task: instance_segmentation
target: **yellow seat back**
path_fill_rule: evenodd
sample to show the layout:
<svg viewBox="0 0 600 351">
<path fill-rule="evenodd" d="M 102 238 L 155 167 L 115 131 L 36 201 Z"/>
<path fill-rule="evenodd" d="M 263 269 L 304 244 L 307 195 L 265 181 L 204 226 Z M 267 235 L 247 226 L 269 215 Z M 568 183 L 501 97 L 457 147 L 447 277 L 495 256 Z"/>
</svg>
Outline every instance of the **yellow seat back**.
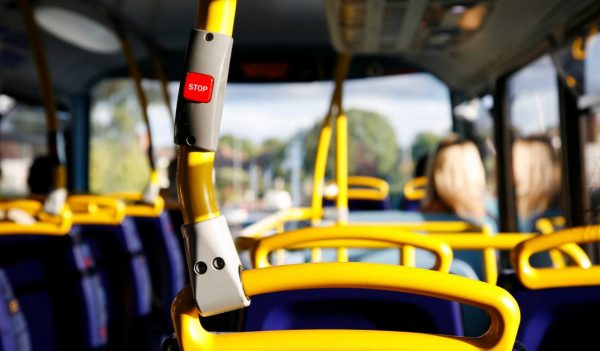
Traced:
<svg viewBox="0 0 600 351">
<path fill-rule="evenodd" d="M 218 350 L 273 351 L 299 350 L 308 351 L 348 350 L 353 351 L 365 350 L 392 351 L 436 350 L 453 351 L 481 350 L 512 351 L 520 320 L 519 306 L 509 293 L 499 287 L 462 277 L 428 270 L 389 265 L 362 263 L 318 263 L 281 266 L 242 271 L 241 277 L 246 295 L 250 297 L 261 294 L 302 289 L 337 288 L 358 288 L 397 291 L 453 300 L 483 308 L 490 314 L 491 325 L 485 334 L 475 338 L 400 332 L 361 330 L 295 330 L 228 333 L 212 333 L 205 330 L 199 320 L 199 312 L 196 306 L 189 285 L 179 293 L 172 305 L 172 315 L 179 344 L 183 351 L 201 350 L 206 351 Z"/>
</svg>

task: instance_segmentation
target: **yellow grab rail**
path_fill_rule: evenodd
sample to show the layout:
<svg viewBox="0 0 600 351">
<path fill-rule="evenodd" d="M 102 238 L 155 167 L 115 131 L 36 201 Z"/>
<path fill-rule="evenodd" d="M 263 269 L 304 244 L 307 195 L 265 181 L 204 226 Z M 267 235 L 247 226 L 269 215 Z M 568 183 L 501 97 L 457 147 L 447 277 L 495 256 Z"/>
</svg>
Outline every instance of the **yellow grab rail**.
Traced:
<svg viewBox="0 0 600 351">
<path fill-rule="evenodd" d="M 126 207 L 123 201 L 112 197 L 93 195 L 70 195 L 67 202 L 73 214 L 73 222 L 77 224 L 95 224 L 116 225 L 122 223 L 126 215 Z"/>
<path fill-rule="evenodd" d="M 557 249 L 548 250 L 552 261 L 555 268 L 564 268 L 566 264 L 560 251 L 565 254 L 579 267 L 585 267 L 591 265 L 589 258 L 583 249 L 576 244 L 572 243 L 567 243 L 569 244 L 562 245 Z M 543 234 L 549 234 L 555 232 L 555 226 L 565 226 L 565 219 L 561 215 L 553 218 L 541 218 L 536 221 L 536 228 Z"/>
<path fill-rule="evenodd" d="M 350 199 L 384 201 L 389 194 L 389 184 L 385 180 L 373 177 L 363 176 L 352 176 L 348 178 L 348 186 L 350 187 L 348 191 L 348 196 Z M 360 187 L 368 187 L 371 189 L 365 189 Z"/>
<path fill-rule="evenodd" d="M 236 240 L 236 247 L 240 250 L 246 250 L 251 248 L 257 240 L 272 234 L 275 232 L 283 232 L 285 223 L 292 221 L 296 221 L 311 220 L 313 217 L 313 212 L 311 208 L 292 208 L 277 212 L 266 217 L 241 230 Z"/>
<path fill-rule="evenodd" d="M 381 201 L 385 200 L 389 193 L 389 185 L 385 180 L 373 177 L 363 176 L 352 176 L 348 178 L 348 199 L 355 200 L 362 200 Z M 337 194 L 325 194 L 325 198 L 328 200 L 334 200 L 337 198 Z"/>
<path fill-rule="evenodd" d="M 252 257 L 254 268 L 270 267 L 268 257 L 269 253 L 276 249 L 313 248 L 366 248 L 373 242 L 386 244 L 391 246 L 400 247 L 408 246 L 421 248 L 431 252 L 436 256 L 436 262 L 433 269 L 443 272 L 449 272 L 453 257 L 452 250 L 448 244 L 428 236 L 405 231 L 380 231 L 372 227 L 348 226 L 336 226 L 332 228 L 304 228 L 265 238 L 259 241 L 254 248 Z M 415 266 L 414 257 L 404 265 Z M 347 261 L 347 257 L 338 257 L 338 261 L 342 262 Z"/>
<path fill-rule="evenodd" d="M 403 188 L 404 197 L 408 200 L 414 201 L 421 200 L 425 198 L 426 194 L 425 186 L 427 185 L 427 177 L 418 177 L 410 180 L 406 182 Z"/>
<path fill-rule="evenodd" d="M 311 207 L 313 211 L 313 222 L 318 223 L 321 219 L 323 203 L 323 187 L 325 179 L 327 159 L 329 152 L 333 130 L 332 127 L 333 118 L 335 115 L 336 129 L 336 182 L 338 186 L 338 195 L 336 199 L 336 206 L 340 212 L 340 220 L 345 221 L 348 197 L 347 191 L 348 163 L 347 124 L 347 118 L 342 106 L 342 96 L 343 82 L 347 74 L 351 61 L 351 56 L 346 54 L 340 54 L 337 59 L 335 71 L 335 87 L 327 114 L 322 124 L 318 141 L 313 174 L 313 183 Z"/>
<path fill-rule="evenodd" d="M 32 215 L 36 215 L 43 210 L 43 203 L 37 200 L 29 199 L 20 199 L 16 200 L 0 201 L 0 210 L 7 211 L 14 208 L 18 208 Z"/>
<path fill-rule="evenodd" d="M 452 233 L 465 232 L 481 232 L 481 227 L 468 222 L 458 221 L 431 221 L 417 222 L 419 221 L 411 222 L 368 222 L 352 221 L 350 225 L 365 225 L 387 227 L 391 227 L 402 228 L 408 230 L 427 232 Z"/>
<path fill-rule="evenodd" d="M 125 215 L 133 217 L 158 217 L 163 211 L 165 207 L 165 201 L 161 196 L 157 196 L 152 203 L 144 202 L 144 195 L 140 193 L 114 193 L 106 195 L 106 196 L 125 201 Z"/>
<path fill-rule="evenodd" d="M 472 228 L 471 224 L 460 222 L 430 222 L 426 223 L 409 223 L 405 224 L 387 223 L 353 223 L 345 225 L 337 225 L 302 228 L 294 232 L 300 231 L 305 235 L 325 236 L 331 233 L 345 231 L 365 234 L 376 233 L 383 235 L 396 235 L 400 232 L 413 231 L 424 231 L 431 237 L 448 244 L 454 250 L 481 250 L 484 255 L 484 267 L 487 282 L 495 285 L 498 273 L 496 250 L 511 250 L 523 241 L 537 236 L 537 234 L 511 233 L 500 233 L 495 235 L 485 228 L 475 232 L 443 232 L 439 229 L 463 229 Z M 355 247 L 378 249 L 397 247 L 398 245 L 382 241 L 354 239 L 350 241 L 343 241 L 327 238 L 319 241 L 318 245 L 308 244 L 297 244 L 290 248 L 296 249 L 321 247 L 334 248 L 343 248 L 347 245 Z M 581 267 L 585 267 L 590 265 L 589 259 L 583 250 L 573 250 L 573 244 L 561 246 L 558 248 Z M 238 249 L 242 250 L 249 249 L 260 240 L 260 236 L 248 237 L 240 236 L 236 242 Z M 409 265 L 413 260 L 409 258 L 412 254 L 410 245 L 405 245 L 403 249 L 403 256 L 407 256 L 407 261 L 402 262 Z M 310 261 L 319 261 L 319 255 L 315 255 Z M 282 219 L 285 211 L 276 218 Z M 307 219 L 311 214 L 304 213 Z M 276 222 L 275 218 L 271 221 Z"/>
<path fill-rule="evenodd" d="M 333 288 L 360 288 L 397 291 L 453 300 L 483 308 L 490 314 L 491 324 L 485 334 L 476 338 L 424 334 L 404 332 L 358 330 L 297 330 L 232 333 L 212 333 L 204 330 L 199 320 L 199 313 L 192 297 L 192 292 L 189 286 L 183 289 L 174 300 L 171 312 L 179 344 L 183 351 L 200 350 L 206 351 L 217 350 L 274 351 L 298 350 L 311 351 L 345 350 L 349 351 L 370 350 L 406 351 L 411 350 L 480 351 L 485 350 L 512 351 L 520 320 L 520 311 L 513 297 L 501 288 L 463 277 L 432 271 L 398 266 L 361 263 L 318 263 L 282 266 L 242 271 L 241 276 L 246 295 L 250 297 L 265 293 L 304 289 Z"/>
<path fill-rule="evenodd" d="M 594 242 L 600 240 L 600 227 L 596 226 L 590 226 L 588 227 L 580 227 L 563 230 L 551 234 L 539 236 L 522 242 L 511 252 L 511 259 L 517 275 L 521 281 L 527 288 L 534 289 L 575 286 L 600 285 L 600 267 L 589 265 L 582 267 L 544 268 L 535 268 L 530 265 L 530 257 L 535 253 L 559 247 L 568 243 L 585 243 Z"/>
<path fill-rule="evenodd" d="M 0 202 L 0 210 L 4 212 L 8 212 L 14 209 L 22 211 L 34 218 L 35 222 L 28 224 L 22 224 L 9 221 L 0 221 L 0 236 L 5 235 L 37 235 L 60 236 L 66 235 L 70 232 L 73 221 L 73 216 L 68 206 L 64 206 L 60 211 L 58 215 L 52 215 L 43 211 L 44 203 L 34 200 L 24 199 L 20 200 L 6 201 Z"/>
<path fill-rule="evenodd" d="M 255 242 L 262 238 L 283 231 L 276 228 L 283 228 L 284 224 L 291 221 L 299 221 L 312 219 L 314 215 L 311 208 L 291 208 L 293 209 L 284 210 L 268 216 L 247 227 L 242 230 L 236 240 L 236 245 L 239 250 L 246 250 L 251 248 Z M 481 228 L 467 222 L 457 221 L 433 221 L 429 222 L 352 222 L 346 225 L 353 226 L 366 226 L 374 228 L 389 228 L 393 230 L 400 230 L 424 232 L 449 233 L 454 233 L 470 231 L 476 231 L 480 233 Z M 375 242 L 371 247 L 379 247 Z M 321 228 L 329 228 L 332 226 L 324 226 Z"/>
</svg>

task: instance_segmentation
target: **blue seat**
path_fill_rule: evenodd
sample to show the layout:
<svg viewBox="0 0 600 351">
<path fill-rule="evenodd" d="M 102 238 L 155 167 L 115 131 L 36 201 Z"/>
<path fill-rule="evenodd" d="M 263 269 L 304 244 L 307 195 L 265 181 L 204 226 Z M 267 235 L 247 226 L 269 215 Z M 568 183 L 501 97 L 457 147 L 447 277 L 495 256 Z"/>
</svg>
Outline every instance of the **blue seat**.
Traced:
<svg viewBox="0 0 600 351">
<path fill-rule="evenodd" d="M 0 351 L 27 351 L 31 350 L 31 341 L 29 332 L 26 321 L 18 301 L 15 297 L 11 286 L 7 276 L 4 270 L 0 269 Z"/>
<path fill-rule="evenodd" d="M 460 305 L 455 302 L 396 292 L 356 289 L 313 289 L 265 294 L 252 297 L 252 302 L 245 312 L 243 331 L 305 329 L 365 329 L 444 334 L 462 336 L 463 330 L 460 318 Z"/>
<path fill-rule="evenodd" d="M 144 253 L 142 243 L 134 222 L 132 218 L 127 218 L 119 225 L 97 225 L 81 226 L 82 237 L 89 244 L 103 284 L 106 288 L 107 294 L 109 349 L 120 350 L 158 350 L 160 346 L 160 332 L 152 319 L 152 284 L 147 259 Z"/>
<path fill-rule="evenodd" d="M 184 287 L 186 272 L 182 253 L 168 213 L 163 211 L 159 217 L 133 217 L 143 245 L 144 252 L 148 258 L 148 262 L 152 283 L 152 288 L 156 298 L 156 302 L 154 306 L 158 315 L 157 317 L 161 330 L 168 334 L 173 332 L 170 311 L 170 306 L 177 293 Z"/>
<path fill-rule="evenodd" d="M 370 200 L 348 199 L 348 207 L 349 211 L 368 211 L 389 210 L 392 208 L 391 203 L 389 196 L 381 201 L 374 200 Z M 335 206 L 335 201 L 329 200 L 323 197 L 323 206 L 326 207 Z"/>
<path fill-rule="evenodd" d="M 597 338 L 597 334 L 600 329 L 600 322 L 597 317 L 600 312 L 600 286 L 571 287 L 530 290 L 520 284 L 514 274 L 510 273 L 499 276 L 499 285 L 511 292 L 520 307 L 521 315 L 521 322 L 517 339 L 522 342 L 528 351 L 563 350 L 600 350 L 600 342 Z"/>
<path fill-rule="evenodd" d="M 22 309 L 31 337 L 32 350 L 98 350 L 106 346 L 107 342 L 105 291 L 95 270 L 95 264 L 87 245 L 80 241 L 78 229 L 74 228 L 69 235 L 61 237 L 26 235 L 4 236 L 0 237 L 0 265 L 4 270 Z"/>
</svg>

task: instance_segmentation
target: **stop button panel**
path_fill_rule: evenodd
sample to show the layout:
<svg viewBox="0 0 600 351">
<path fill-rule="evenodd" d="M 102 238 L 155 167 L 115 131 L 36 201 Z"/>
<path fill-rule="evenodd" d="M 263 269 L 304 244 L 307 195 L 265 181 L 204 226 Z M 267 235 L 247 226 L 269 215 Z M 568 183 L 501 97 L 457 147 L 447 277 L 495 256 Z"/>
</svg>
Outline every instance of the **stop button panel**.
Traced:
<svg viewBox="0 0 600 351">
<path fill-rule="evenodd" d="M 184 97 L 186 100 L 201 103 L 207 103 L 211 101 L 214 83 L 214 79 L 212 76 L 200 73 L 194 72 L 189 72 L 186 77 L 183 92 Z"/>
</svg>

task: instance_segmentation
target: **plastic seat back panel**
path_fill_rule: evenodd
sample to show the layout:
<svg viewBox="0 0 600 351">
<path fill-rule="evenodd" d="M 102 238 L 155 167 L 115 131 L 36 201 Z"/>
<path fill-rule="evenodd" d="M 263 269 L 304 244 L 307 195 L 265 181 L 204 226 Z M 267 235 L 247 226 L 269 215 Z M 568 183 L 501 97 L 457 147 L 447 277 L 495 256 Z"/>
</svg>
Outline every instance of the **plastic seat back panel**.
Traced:
<svg viewBox="0 0 600 351">
<path fill-rule="evenodd" d="M 463 331 L 459 303 L 433 298 L 393 292 L 358 289 L 313 289 L 266 294 L 253 297 L 252 303 L 245 312 L 243 331 L 306 329 L 368 329 L 433 333 L 463 336 Z"/>
<path fill-rule="evenodd" d="M 0 269 L 0 351 L 27 351 L 31 350 L 31 340 L 27 324 L 19 303 L 15 296 L 7 276 L 4 270 Z"/>
</svg>

